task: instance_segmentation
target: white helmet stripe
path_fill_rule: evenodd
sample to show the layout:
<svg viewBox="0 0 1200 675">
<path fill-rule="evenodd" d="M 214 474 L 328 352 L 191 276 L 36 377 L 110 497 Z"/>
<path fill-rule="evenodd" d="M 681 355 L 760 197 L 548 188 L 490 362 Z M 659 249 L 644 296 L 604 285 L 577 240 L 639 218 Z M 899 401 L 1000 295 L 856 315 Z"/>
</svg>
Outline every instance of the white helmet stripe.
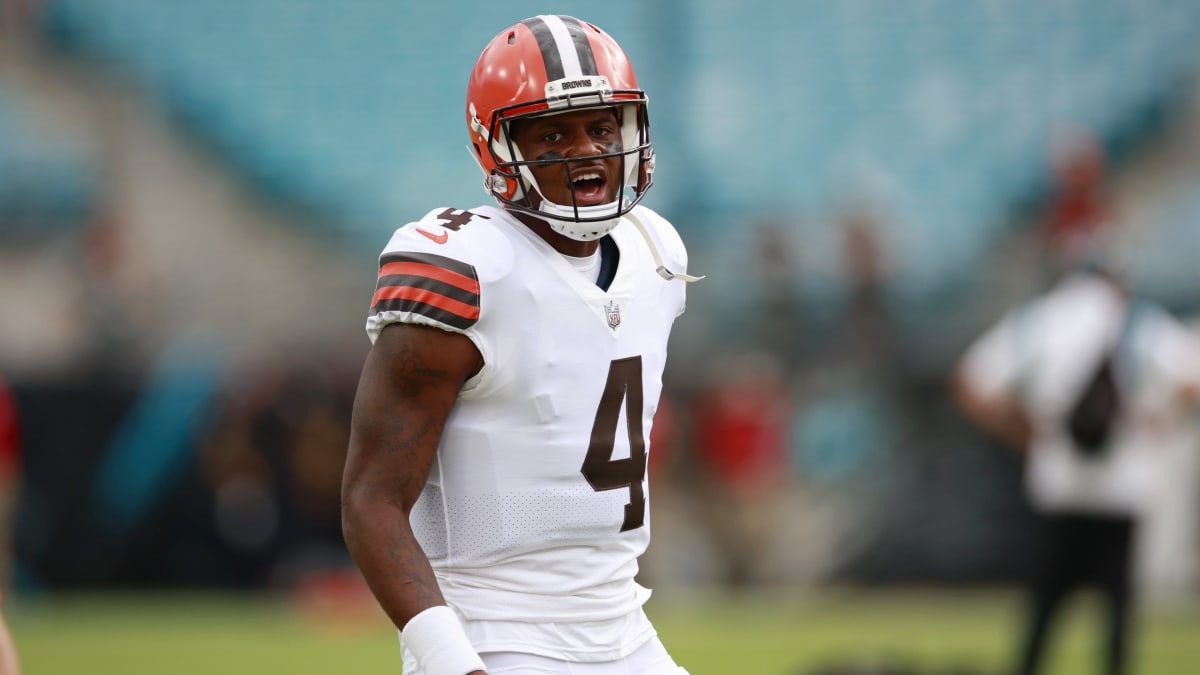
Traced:
<svg viewBox="0 0 1200 675">
<path fill-rule="evenodd" d="M 589 73 L 584 73 L 581 64 L 576 43 L 572 36 L 571 32 L 561 17 L 554 15 L 540 15 L 536 18 L 541 19 L 549 30 L 552 37 L 562 65 L 563 72 L 562 77 L 569 78 L 577 78 Z"/>
</svg>

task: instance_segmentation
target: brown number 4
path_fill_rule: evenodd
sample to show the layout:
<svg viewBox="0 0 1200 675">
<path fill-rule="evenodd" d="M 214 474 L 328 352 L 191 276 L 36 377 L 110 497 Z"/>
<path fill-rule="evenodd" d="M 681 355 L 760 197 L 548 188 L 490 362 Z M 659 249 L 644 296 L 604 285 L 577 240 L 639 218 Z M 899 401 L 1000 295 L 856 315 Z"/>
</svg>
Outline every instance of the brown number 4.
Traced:
<svg viewBox="0 0 1200 675">
<path fill-rule="evenodd" d="M 647 461 L 642 423 L 643 408 L 642 363 L 640 355 L 612 361 L 603 394 L 598 407 L 591 434 L 589 448 L 580 471 L 595 491 L 629 488 L 630 500 L 625 509 L 622 532 L 642 527 L 645 522 L 646 501 L 643 486 Z M 612 458 L 622 400 L 625 404 L 630 457 L 616 460 Z"/>
</svg>

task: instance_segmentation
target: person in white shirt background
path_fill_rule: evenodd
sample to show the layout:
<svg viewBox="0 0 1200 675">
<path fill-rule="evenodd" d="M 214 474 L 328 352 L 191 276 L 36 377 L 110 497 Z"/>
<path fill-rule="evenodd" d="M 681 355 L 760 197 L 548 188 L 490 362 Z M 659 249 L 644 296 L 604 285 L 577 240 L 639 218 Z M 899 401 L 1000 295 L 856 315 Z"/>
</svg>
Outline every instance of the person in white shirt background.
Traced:
<svg viewBox="0 0 1200 675">
<path fill-rule="evenodd" d="M 1137 593 L 1136 556 L 1140 528 L 1169 462 L 1175 431 L 1195 416 L 1200 398 L 1200 339 L 1182 323 L 1156 304 L 1131 296 L 1123 273 L 1110 255 L 1098 251 L 1065 272 L 1047 292 L 1010 311 L 971 343 L 957 366 L 952 387 L 959 409 L 986 431 L 1025 455 L 1025 493 L 1041 527 L 1029 589 L 1029 615 L 1015 672 L 1028 675 L 1038 672 L 1055 618 L 1071 592 L 1086 585 L 1099 586 L 1107 611 L 1104 670 L 1109 675 L 1128 672 L 1131 659 L 1129 646 Z"/>
</svg>

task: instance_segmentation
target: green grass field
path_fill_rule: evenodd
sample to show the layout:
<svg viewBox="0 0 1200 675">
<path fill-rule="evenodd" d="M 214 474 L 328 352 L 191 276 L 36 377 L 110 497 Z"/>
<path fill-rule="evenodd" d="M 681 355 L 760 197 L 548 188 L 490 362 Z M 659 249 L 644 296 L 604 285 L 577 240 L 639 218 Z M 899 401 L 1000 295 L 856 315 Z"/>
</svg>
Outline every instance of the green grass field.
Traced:
<svg viewBox="0 0 1200 675">
<path fill-rule="evenodd" d="M 282 597 L 174 594 L 170 595 L 89 595 L 7 599 L 6 610 L 27 675 L 115 675 L 154 674 L 193 675 L 285 673 L 291 675 L 362 673 L 400 673 L 396 635 L 377 608 L 360 603 L 326 602 Z M 1013 644 L 1020 599 L 1009 590 L 959 591 L 909 589 L 902 591 L 828 591 L 817 594 L 733 595 L 658 593 L 647 608 L 670 652 L 694 675 L 804 675 L 832 662 L 869 662 L 889 659 L 921 668 L 920 673 L 952 672 L 951 667 L 966 665 L 988 675 L 1002 672 Z M 1144 610 L 1135 645 L 1135 675 L 1188 675 L 1200 671 L 1200 606 L 1184 611 Z M 1091 675 L 1094 671 L 1098 618 L 1093 599 L 1079 597 L 1065 614 L 1050 656 L 1048 675 Z"/>
</svg>

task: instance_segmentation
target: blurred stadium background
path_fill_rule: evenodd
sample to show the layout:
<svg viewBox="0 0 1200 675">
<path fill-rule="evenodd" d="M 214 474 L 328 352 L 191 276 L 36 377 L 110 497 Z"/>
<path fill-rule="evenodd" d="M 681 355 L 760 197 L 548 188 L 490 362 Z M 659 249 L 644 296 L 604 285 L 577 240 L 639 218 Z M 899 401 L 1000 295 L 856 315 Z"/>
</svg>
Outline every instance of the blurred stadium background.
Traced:
<svg viewBox="0 0 1200 675">
<path fill-rule="evenodd" d="M 675 222 L 692 250 L 691 271 L 710 276 L 690 289 L 688 313 L 678 322 L 653 458 L 655 540 L 642 571 L 667 601 L 722 591 L 744 598 L 784 588 L 800 613 L 808 597 L 835 589 L 928 589 L 899 605 L 938 607 L 983 588 L 1004 595 L 1026 568 L 1030 517 L 1020 495 L 1020 462 L 960 419 L 948 403 L 945 380 L 967 341 L 1008 307 L 1042 288 L 1053 265 L 1061 156 L 1090 142 L 1102 153 L 1102 188 L 1118 224 L 1115 243 L 1138 291 L 1186 317 L 1200 317 L 1200 4 L 1186 0 L 887 0 L 429 3 L 385 1 L 0 0 L 0 367 L 19 421 L 21 457 L 8 463 L 10 549 L 5 563 L 6 611 L 45 672 L 69 672 L 52 645 L 92 604 L 61 599 L 96 592 L 290 592 L 301 606 L 364 603 L 339 535 L 338 491 L 352 393 L 368 342 L 362 330 L 378 252 L 394 228 L 437 206 L 468 208 L 488 200 L 465 148 L 462 106 L 467 73 L 485 42 L 515 20 L 543 12 L 575 14 L 601 26 L 626 47 L 649 94 L 659 170 L 647 203 Z M 1168 471 L 1139 547 L 1140 579 L 1154 611 L 1192 617 L 1179 640 L 1200 644 L 1200 433 L 1194 425 L 1173 431 Z M 952 654 L 996 664 L 1015 627 L 997 620 L 992 602 L 982 654 Z M 691 613 L 677 610 L 663 632 L 686 642 Z M 688 663 L 695 675 L 734 669 Z"/>
</svg>

